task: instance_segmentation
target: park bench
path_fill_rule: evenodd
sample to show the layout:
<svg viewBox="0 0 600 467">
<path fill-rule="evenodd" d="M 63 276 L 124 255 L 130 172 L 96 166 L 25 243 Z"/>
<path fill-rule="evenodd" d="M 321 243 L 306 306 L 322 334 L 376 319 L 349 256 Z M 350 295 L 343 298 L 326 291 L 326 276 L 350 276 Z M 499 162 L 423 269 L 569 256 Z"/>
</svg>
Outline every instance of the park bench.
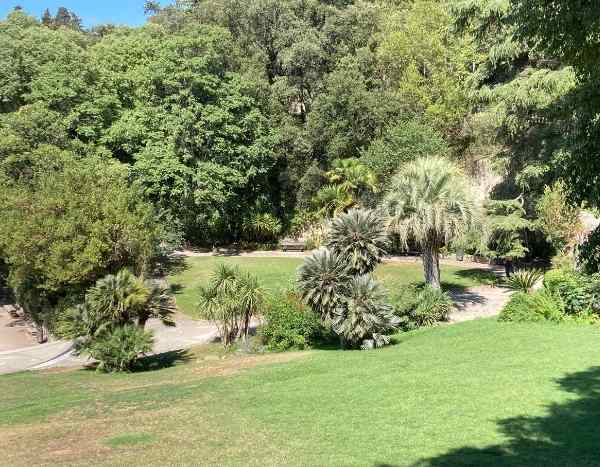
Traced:
<svg viewBox="0 0 600 467">
<path fill-rule="evenodd" d="M 287 251 L 295 251 L 302 252 L 305 250 L 305 246 L 304 242 L 298 241 L 285 241 L 281 243 L 281 247 L 282 251 L 286 252 Z"/>
</svg>

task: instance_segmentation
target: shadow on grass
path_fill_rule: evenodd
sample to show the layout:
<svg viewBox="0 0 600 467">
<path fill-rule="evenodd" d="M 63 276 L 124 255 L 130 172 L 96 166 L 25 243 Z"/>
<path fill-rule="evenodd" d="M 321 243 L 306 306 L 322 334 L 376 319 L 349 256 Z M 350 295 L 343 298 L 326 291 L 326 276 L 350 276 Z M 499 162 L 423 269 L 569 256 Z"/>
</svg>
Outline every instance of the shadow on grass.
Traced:
<svg viewBox="0 0 600 467">
<path fill-rule="evenodd" d="M 178 364 L 186 363 L 192 359 L 191 355 L 188 350 L 175 350 L 144 357 L 138 360 L 131 372 L 140 372 L 153 371 L 172 367 Z"/>
<path fill-rule="evenodd" d="M 174 254 L 172 255 L 164 256 L 160 258 L 157 268 L 157 275 L 162 276 L 177 274 L 185 271 L 189 269 L 189 265 L 186 260 L 186 256 Z"/>
<path fill-rule="evenodd" d="M 454 272 L 455 275 L 459 277 L 471 280 L 482 285 L 488 285 L 498 283 L 500 278 L 498 274 L 491 270 L 474 268 L 468 269 L 461 269 Z"/>
<path fill-rule="evenodd" d="M 503 433 L 507 439 L 505 443 L 489 446 L 485 448 L 465 446 L 417 463 L 413 467 L 446 467 L 467 466 L 496 467 L 555 466 L 588 467 L 600 465 L 600 382 L 600 367 L 593 367 L 588 370 L 571 374 L 556 381 L 562 389 L 579 397 L 563 403 L 555 403 L 547 406 L 548 416 L 522 416 L 505 419 L 498 422 L 499 431 Z"/>
</svg>

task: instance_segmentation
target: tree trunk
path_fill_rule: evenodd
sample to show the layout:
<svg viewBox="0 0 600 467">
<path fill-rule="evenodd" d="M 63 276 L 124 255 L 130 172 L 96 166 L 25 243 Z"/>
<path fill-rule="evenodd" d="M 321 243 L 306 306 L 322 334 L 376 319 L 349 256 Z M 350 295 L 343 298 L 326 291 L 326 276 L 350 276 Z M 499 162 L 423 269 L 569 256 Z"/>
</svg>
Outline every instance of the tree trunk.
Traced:
<svg viewBox="0 0 600 467">
<path fill-rule="evenodd" d="M 441 289 L 439 258 L 439 249 L 432 245 L 429 245 L 424 248 L 423 255 L 423 263 L 425 279 L 426 283 L 436 289 Z"/>
</svg>

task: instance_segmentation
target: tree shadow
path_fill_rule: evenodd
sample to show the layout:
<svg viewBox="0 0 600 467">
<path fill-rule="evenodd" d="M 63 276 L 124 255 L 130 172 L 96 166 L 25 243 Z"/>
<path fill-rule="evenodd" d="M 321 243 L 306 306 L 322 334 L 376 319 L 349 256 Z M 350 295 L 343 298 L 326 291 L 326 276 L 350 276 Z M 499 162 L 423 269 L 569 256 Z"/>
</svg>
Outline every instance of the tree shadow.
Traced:
<svg viewBox="0 0 600 467">
<path fill-rule="evenodd" d="M 471 280 L 477 283 L 484 285 L 489 285 L 496 284 L 502 278 L 503 272 L 499 269 L 495 270 L 472 268 L 467 269 L 461 269 L 454 272 L 455 275 L 462 278 Z"/>
<path fill-rule="evenodd" d="M 471 291 L 465 288 L 464 290 L 459 290 L 453 289 L 449 291 L 450 296 L 456 307 L 460 311 L 466 309 L 469 305 L 480 304 L 484 304 L 488 301 L 487 298 L 477 292 Z"/>
<path fill-rule="evenodd" d="M 571 374 L 556 381 L 562 389 L 579 397 L 564 403 L 554 403 L 547 406 L 548 416 L 520 416 L 498 421 L 499 430 L 509 439 L 504 443 L 481 448 L 465 446 L 436 457 L 418 462 L 413 467 L 448 467 L 462 466 L 501 467 L 560 466 L 583 467 L 600 466 L 600 367 L 593 367 L 588 370 Z"/>
<path fill-rule="evenodd" d="M 157 269 L 155 273 L 158 276 L 163 276 L 177 274 L 185 271 L 189 269 L 189 266 L 184 255 L 178 254 L 172 254 L 165 256 L 161 257 L 157 265 Z"/>
<path fill-rule="evenodd" d="M 190 353 L 187 349 L 180 349 L 147 356 L 139 359 L 132 370 L 132 372 L 140 372 L 153 371 L 172 367 L 178 364 L 186 363 L 191 360 L 192 357 Z"/>
</svg>

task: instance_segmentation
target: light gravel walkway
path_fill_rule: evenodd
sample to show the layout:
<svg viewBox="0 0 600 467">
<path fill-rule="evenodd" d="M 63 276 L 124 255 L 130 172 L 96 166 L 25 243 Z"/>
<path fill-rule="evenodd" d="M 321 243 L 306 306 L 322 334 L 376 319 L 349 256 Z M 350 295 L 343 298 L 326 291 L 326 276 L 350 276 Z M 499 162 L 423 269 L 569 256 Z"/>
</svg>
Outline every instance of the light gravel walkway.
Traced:
<svg viewBox="0 0 600 467">
<path fill-rule="evenodd" d="M 479 286 L 470 288 L 465 291 L 450 293 L 455 304 L 455 309 L 450 313 L 449 322 L 454 323 L 466 321 L 481 318 L 497 316 L 501 311 L 510 298 L 512 291 L 503 287 Z"/>
<path fill-rule="evenodd" d="M 1 328 L 9 321 L 8 314 L 0 309 L 0 374 L 10 373 L 32 369 L 40 369 L 54 367 L 82 366 L 87 362 L 84 358 L 73 356 L 71 342 L 58 341 L 40 345 L 32 345 L 33 338 L 13 327 Z M 178 312 L 175 316 L 176 327 L 166 327 L 157 320 L 150 320 L 147 325 L 155 334 L 155 353 L 160 353 L 187 348 L 213 341 L 218 335 L 216 327 L 207 321 L 194 320 Z M 498 315 L 510 296 L 510 292 L 506 288 L 486 286 L 478 286 L 463 291 L 450 293 L 455 303 L 455 310 L 451 313 L 449 321 L 453 323 Z M 270 257 L 305 257 L 307 253 L 297 252 L 279 252 L 267 251 L 241 253 L 237 256 Z M 474 268 L 491 269 L 500 276 L 501 272 L 499 268 L 480 263 L 462 262 L 446 259 L 442 263 Z M 420 262 L 420 257 L 389 257 L 385 261 L 394 262 Z M 180 251 L 178 256 L 210 256 L 213 254 L 188 251 Z"/>
</svg>

